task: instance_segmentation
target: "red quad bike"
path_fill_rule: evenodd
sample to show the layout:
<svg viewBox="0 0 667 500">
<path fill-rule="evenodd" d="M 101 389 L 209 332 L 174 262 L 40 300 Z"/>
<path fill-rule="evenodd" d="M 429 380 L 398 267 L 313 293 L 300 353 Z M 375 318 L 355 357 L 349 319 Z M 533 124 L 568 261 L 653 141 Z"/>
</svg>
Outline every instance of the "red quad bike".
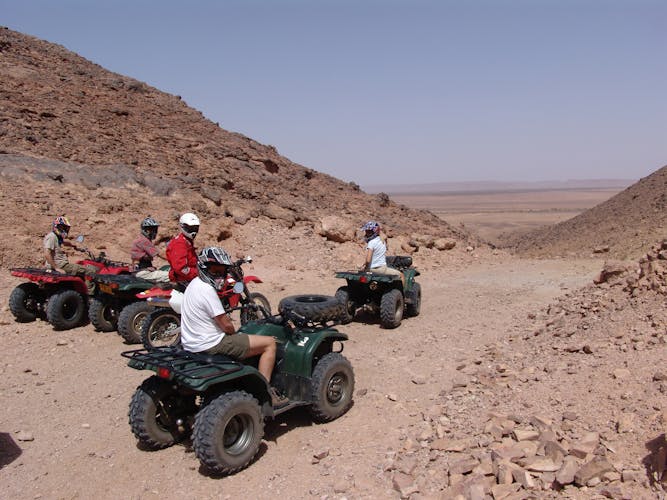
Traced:
<svg viewBox="0 0 667 500">
<path fill-rule="evenodd" d="M 146 302 L 153 310 L 149 312 L 143 321 L 141 332 L 141 341 L 147 349 L 164 346 L 174 346 L 180 344 L 180 307 L 182 300 L 182 293 L 177 290 L 164 290 L 155 288 L 139 294 L 146 297 Z M 270 304 L 268 300 L 263 294 L 249 291 L 248 283 L 262 283 L 261 279 L 255 276 L 245 276 L 241 264 L 253 262 L 251 257 L 246 257 L 235 262 L 229 269 L 229 275 L 222 289 L 218 293 L 226 311 L 240 310 L 240 325 L 262 318 L 259 312 L 259 305 L 270 314 Z"/>
<path fill-rule="evenodd" d="M 11 292 L 9 299 L 9 307 L 17 322 L 30 322 L 38 318 L 47 319 L 52 325 L 55 330 L 66 330 L 81 325 L 87 317 L 88 291 L 85 280 L 91 278 L 51 271 L 39 268 L 10 268 L 12 275 L 30 280 L 19 285 Z M 124 274 L 129 273 L 129 264 L 107 259 L 104 252 L 95 257 L 89 250 L 85 249 L 88 258 L 78 261 L 78 264 L 97 267 L 98 274 Z M 76 241 L 83 242 L 82 238 Z"/>
</svg>

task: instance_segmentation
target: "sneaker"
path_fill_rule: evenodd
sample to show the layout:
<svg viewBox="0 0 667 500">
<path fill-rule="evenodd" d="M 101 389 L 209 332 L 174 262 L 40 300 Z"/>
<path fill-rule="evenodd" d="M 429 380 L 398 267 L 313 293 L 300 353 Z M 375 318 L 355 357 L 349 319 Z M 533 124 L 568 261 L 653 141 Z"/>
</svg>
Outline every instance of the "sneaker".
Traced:
<svg viewBox="0 0 667 500">
<path fill-rule="evenodd" d="M 289 399 L 279 393 L 275 388 L 271 387 L 269 392 L 271 397 L 272 403 L 273 408 L 279 408 L 285 406 L 289 403 Z"/>
</svg>

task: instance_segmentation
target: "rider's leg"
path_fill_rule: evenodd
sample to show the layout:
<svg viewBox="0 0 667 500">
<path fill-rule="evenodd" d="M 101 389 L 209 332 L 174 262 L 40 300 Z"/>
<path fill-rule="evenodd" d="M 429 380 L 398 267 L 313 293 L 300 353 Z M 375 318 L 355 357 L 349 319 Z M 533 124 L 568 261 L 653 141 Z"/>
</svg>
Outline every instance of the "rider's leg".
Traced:
<svg viewBox="0 0 667 500">
<path fill-rule="evenodd" d="M 248 351 L 246 353 L 246 357 L 249 357 L 259 355 L 260 357 L 258 367 L 258 369 L 270 384 L 271 377 L 275 362 L 276 354 L 276 343 L 273 337 L 258 335 L 248 335 L 249 345 Z"/>
</svg>

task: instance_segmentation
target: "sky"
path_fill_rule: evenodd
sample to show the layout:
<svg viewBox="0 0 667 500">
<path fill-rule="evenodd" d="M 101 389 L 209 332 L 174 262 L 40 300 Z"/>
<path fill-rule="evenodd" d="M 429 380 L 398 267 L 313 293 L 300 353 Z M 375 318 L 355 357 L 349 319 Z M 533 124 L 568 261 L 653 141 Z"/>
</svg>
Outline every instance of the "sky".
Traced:
<svg viewBox="0 0 667 500">
<path fill-rule="evenodd" d="M 276 147 L 279 153 L 299 164 L 361 185 L 481 181 L 531 181 L 583 179 L 639 179 L 667 164 L 667 0 L 104 0 L 0 0 L 0 25 L 59 44 L 112 71 L 140 80 L 177 96 L 222 127 Z"/>
</svg>

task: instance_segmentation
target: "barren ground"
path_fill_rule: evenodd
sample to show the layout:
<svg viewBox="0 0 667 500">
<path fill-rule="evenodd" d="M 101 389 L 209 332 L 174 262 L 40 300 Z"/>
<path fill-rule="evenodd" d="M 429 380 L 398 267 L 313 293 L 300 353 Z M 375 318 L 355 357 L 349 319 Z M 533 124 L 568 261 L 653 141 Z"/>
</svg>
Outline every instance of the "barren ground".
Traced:
<svg viewBox="0 0 667 500">
<path fill-rule="evenodd" d="M 16 324 L 5 306 L 0 314 L 0 334 L 5 340 L 1 371 L 0 402 L 3 412 L 0 429 L 4 443 L 15 442 L 17 456 L 0 470 L 3 498 L 267 498 L 277 495 L 293 498 L 396 498 L 383 463 L 401 448 L 404 437 L 421 419 L 420 409 L 433 405 L 442 391 L 451 390 L 458 363 L 479 355 L 485 345 L 504 339 L 509 333 L 527 329 L 527 312 L 539 309 L 561 293 L 590 281 L 600 262 L 586 261 L 535 261 L 511 259 L 501 254 L 486 253 L 460 270 L 429 271 L 420 277 L 425 296 L 420 317 L 405 320 L 400 328 L 387 332 L 376 324 L 357 321 L 342 328 L 351 337 L 344 350 L 356 370 L 355 404 L 348 414 L 328 425 L 312 425 L 305 411 L 292 411 L 267 424 L 265 441 L 255 463 L 233 477 L 213 478 L 205 474 L 187 442 L 155 453 L 139 449 L 127 423 L 127 408 L 134 389 L 149 373 L 128 369 L 119 353 L 130 348 L 115 334 L 97 334 L 90 325 L 64 332 L 54 332 L 47 323 Z M 334 278 L 312 279 L 297 271 L 286 272 L 254 264 L 254 271 L 271 283 L 285 282 L 284 288 L 266 283 L 258 286 L 275 305 L 281 297 L 292 293 L 334 291 L 339 284 Z M 6 305 L 9 292 L 19 281 L 4 275 L 1 279 L 0 301 Z M 19 430 L 33 433 L 34 441 L 20 442 L 15 439 Z M 329 455 L 318 464 L 312 464 L 313 455 L 327 450 Z M 424 377 L 425 384 L 414 384 L 416 377 Z"/>
</svg>

